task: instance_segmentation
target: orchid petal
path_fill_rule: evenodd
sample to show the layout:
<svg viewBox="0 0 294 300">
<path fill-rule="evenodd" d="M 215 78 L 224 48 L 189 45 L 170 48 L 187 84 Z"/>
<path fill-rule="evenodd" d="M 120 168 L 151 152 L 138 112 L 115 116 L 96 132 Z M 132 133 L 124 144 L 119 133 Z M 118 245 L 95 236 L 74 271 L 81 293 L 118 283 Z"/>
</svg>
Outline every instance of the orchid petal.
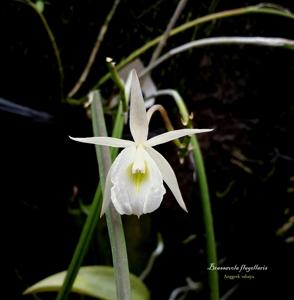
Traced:
<svg viewBox="0 0 294 300">
<path fill-rule="evenodd" d="M 176 176 L 172 168 L 169 163 L 159 152 L 152 148 L 146 148 L 146 150 L 157 165 L 162 175 L 163 179 L 173 194 L 181 208 L 187 212 L 187 209 L 182 197 Z"/>
<path fill-rule="evenodd" d="M 132 70 L 131 74 L 132 78 L 131 83 L 130 108 L 130 130 L 134 140 L 137 143 L 143 143 L 147 140 L 148 130 L 148 124 L 145 106 L 144 101 L 142 94 L 139 80 L 135 70 Z"/>
<path fill-rule="evenodd" d="M 146 146 L 151 147 L 168 142 L 185 136 L 200 133 L 212 131 L 214 129 L 179 129 L 181 130 L 176 130 L 167 132 L 156 136 L 148 140 L 144 143 Z"/>
<path fill-rule="evenodd" d="M 111 199 L 116 210 L 121 214 L 125 214 L 129 215 L 134 214 L 139 217 L 140 215 L 154 211 L 159 207 L 165 193 L 165 189 L 163 185 L 163 180 L 160 171 L 155 163 L 146 151 L 141 149 L 142 159 L 146 166 L 146 173 L 144 174 L 139 173 L 135 174 L 132 173 L 132 166 L 137 151 L 136 147 L 131 147 L 123 150 L 118 156 L 114 162 L 111 174 L 111 180 L 113 185 L 111 189 Z"/>
<path fill-rule="evenodd" d="M 85 143 L 98 145 L 105 146 L 115 147 L 119 148 L 123 148 L 128 147 L 134 145 L 134 142 L 129 140 L 125 140 L 116 138 L 108 137 L 94 137 L 80 138 L 76 138 L 68 136 L 71 137 L 69 138 L 75 141 Z"/>
</svg>

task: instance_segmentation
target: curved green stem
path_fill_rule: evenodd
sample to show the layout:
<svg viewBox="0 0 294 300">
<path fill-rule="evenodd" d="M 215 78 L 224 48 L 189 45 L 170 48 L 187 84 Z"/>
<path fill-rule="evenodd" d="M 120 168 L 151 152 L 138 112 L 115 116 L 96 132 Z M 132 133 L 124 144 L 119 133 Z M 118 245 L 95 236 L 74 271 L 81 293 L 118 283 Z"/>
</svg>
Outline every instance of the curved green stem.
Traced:
<svg viewBox="0 0 294 300">
<path fill-rule="evenodd" d="M 187 3 L 187 0 L 180 0 L 177 5 L 176 9 L 171 18 L 160 41 L 154 51 L 151 57 L 151 59 L 148 65 L 152 64 L 155 60 L 156 61 L 163 49 L 166 44 L 168 39 L 170 35 L 170 32 L 176 23 L 182 11 L 185 7 Z"/>
<path fill-rule="evenodd" d="M 60 53 L 53 33 L 46 19 L 41 11 L 35 4 L 30 1 L 20 1 L 18 2 L 24 3 L 31 7 L 36 13 L 39 17 L 42 23 L 50 41 L 50 43 L 52 47 L 58 68 L 59 75 L 60 79 L 60 95 L 62 103 L 64 100 L 64 75 L 62 63 Z"/>
<path fill-rule="evenodd" d="M 188 111 L 184 102 L 178 91 L 173 89 L 164 89 L 160 90 L 156 91 L 157 92 L 153 94 L 148 98 L 154 97 L 163 96 L 167 95 L 172 97 L 176 103 L 177 106 L 179 110 L 181 116 L 182 122 L 183 125 L 186 126 L 188 125 L 190 118 Z"/>
<path fill-rule="evenodd" d="M 292 14 L 283 10 L 279 10 L 274 8 L 268 7 L 264 7 L 260 5 L 256 5 L 254 6 L 244 7 L 225 11 L 214 13 L 201 17 L 195 19 L 177 27 L 170 32 L 170 36 L 173 36 L 188 29 L 204 23 L 219 19 L 237 16 L 248 14 L 266 14 L 275 15 L 292 19 L 294 20 L 294 14 Z M 117 67 L 118 70 L 122 68 L 130 62 L 136 58 L 141 55 L 149 49 L 159 43 L 163 36 L 161 35 L 147 43 L 140 48 L 136 50 L 118 64 Z M 110 77 L 109 73 L 105 74 L 97 83 L 93 88 L 97 88 L 107 81 Z"/>
<path fill-rule="evenodd" d="M 105 21 L 101 28 L 96 40 L 95 44 L 91 52 L 90 56 L 84 69 L 82 73 L 77 81 L 74 86 L 68 94 L 68 97 L 72 97 L 73 95 L 77 93 L 86 80 L 90 72 L 95 61 L 97 55 L 105 36 L 108 29 L 109 24 L 113 17 L 115 13 L 120 2 L 120 0 L 115 0 L 107 16 L 106 17 Z"/>
<path fill-rule="evenodd" d="M 111 58 L 106 58 L 107 67 L 108 67 L 110 74 L 111 77 L 118 88 L 119 88 L 120 92 L 120 96 L 122 101 L 124 113 L 128 111 L 128 102 L 126 98 L 125 91 L 125 87 L 123 82 L 115 66 L 115 64 Z"/>
<path fill-rule="evenodd" d="M 287 48 L 294 51 L 294 41 L 289 39 L 270 37 L 243 37 L 235 36 L 233 37 L 214 37 L 201 39 L 189 42 L 179 46 L 170 50 L 155 61 L 147 66 L 139 75 L 140 78 L 144 76 L 152 70 L 173 56 L 194 48 L 204 47 L 216 45 L 231 45 L 235 44 L 240 45 L 252 45 L 257 46 L 278 47 L 282 47 Z"/>
</svg>

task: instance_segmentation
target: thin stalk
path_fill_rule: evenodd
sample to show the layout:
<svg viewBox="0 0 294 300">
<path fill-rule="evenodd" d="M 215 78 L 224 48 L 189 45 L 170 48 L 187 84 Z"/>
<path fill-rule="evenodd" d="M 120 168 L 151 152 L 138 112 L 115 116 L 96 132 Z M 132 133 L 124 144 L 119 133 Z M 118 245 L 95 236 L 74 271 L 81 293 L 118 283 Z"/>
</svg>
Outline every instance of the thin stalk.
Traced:
<svg viewBox="0 0 294 300">
<path fill-rule="evenodd" d="M 118 300 L 126 300 L 131 299 L 131 292 L 129 274 L 128 262 L 126 246 L 122 222 L 120 216 L 115 209 L 111 203 L 106 213 L 106 217 L 112 252 L 114 272 L 116 285 L 117 297 Z M 92 119 L 94 134 L 96 136 L 107 136 L 107 132 L 104 117 L 103 109 L 99 92 L 95 91 L 93 96 L 92 109 Z M 96 146 L 96 151 L 99 168 L 100 181 L 103 191 L 107 173 L 111 165 L 111 160 L 109 148 L 98 146 Z"/>
<path fill-rule="evenodd" d="M 219 0 L 212 0 L 207 10 L 208 14 L 210 14 L 214 13 L 219 3 Z M 215 25 L 216 21 L 212 21 L 207 27 L 205 30 L 205 35 L 208 36 L 209 36 Z M 200 26 L 196 27 L 195 28 L 192 35 L 191 40 L 195 40 L 199 29 L 200 29 Z"/>
<path fill-rule="evenodd" d="M 163 35 L 160 41 L 154 51 L 150 60 L 149 65 L 156 61 L 163 49 L 170 35 L 170 33 L 172 29 L 177 21 L 182 11 L 185 7 L 187 3 L 188 0 L 180 0 L 172 17 L 169 22 Z"/>
<path fill-rule="evenodd" d="M 191 138 L 191 142 L 193 149 L 193 155 L 197 169 L 198 175 L 198 180 L 201 198 L 202 207 L 202 211 L 206 236 L 206 244 L 207 262 L 209 266 L 212 263 L 217 266 L 217 254 L 213 223 L 213 218 L 211 210 L 210 200 L 205 168 L 200 148 L 197 140 L 194 134 Z M 209 271 L 208 276 L 209 283 L 210 289 L 210 300 L 219 300 L 219 292 L 218 271 Z"/>
<path fill-rule="evenodd" d="M 265 14 L 274 15 L 287 18 L 294 20 L 294 14 L 290 13 L 289 11 L 278 9 L 274 7 L 268 7 L 261 5 L 257 5 L 245 7 L 214 13 L 201 17 L 195 19 L 185 23 L 175 28 L 171 31 L 169 36 L 173 36 L 186 30 L 205 23 L 210 22 L 214 20 L 232 17 L 249 14 Z M 123 60 L 117 65 L 117 69 L 119 70 L 152 47 L 158 44 L 162 38 L 162 34 L 156 38 L 152 40 L 145 44 L 140 48 L 131 53 L 128 57 Z M 110 74 L 108 72 L 98 81 L 94 88 L 97 88 L 106 82 L 110 78 Z"/>
<path fill-rule="evenodd" d="M 124 84 L 119 75 L 115 66 L 115 64 L 112 59 L 108 57 L 109 58 L 106 58 L 107 67 L 108 67 L 111 77 L 114 82 L 119 89 L 120 91 L 120 96 L 122 101 L 124 113 L 128 111 L 128 104 L 125 93 L 125 88 Z"/>
<path fill-rule="evenodd" d="M 192 41 L 172 49 L 151 64 L 140 73 L 139 77 L 145 76 L 145 75 L 165 61 L 173 56 L 193 48 L 205 47 L 215 45 L 226 45 L 237 44 L 274 47 L 282 47 L 289 48 L 293 50 L 294 45 L 294 41 L 292 40 L 281 38 L 275 38 L 271 37 L 267 38 L 263 37 L 213 37 L 211 38 L 206 38 L 194 41 Z"/>
<path fill-rule="evenodd" d="M 156 105 L 152 105 L 147 112 L 147 117 L 148 123 L 150 123 L 151 118 L 156 111 L 158 111 L 159 112 L 167 130 L 168 131 L 173 131 L 174 129 L 174 128 L 169 117 L 167 112 L 163 106 L 158 104 L 154 104 Z M 180 149 L 185 147 L 180 141 L 179 139 L 175 139 L 174 141 L 173 139 L 174 144 Z"/>
<path fill-rule="evenodd" d="M 198 181 L 200 193 L 200 197 L 202 206 L 202 212 L 204 223 L 205 232 L 206 238 L 206 248 L 207 264 L 208 266 L 212 263 L 217 266 L 217 254 L 213 222 L 213 217 L 211 209 L 209 192 L 207 180 L 204 163 L 202 156 L 201 150 L 198 143 L 196 136 L 192 134 L 191 139 L 192 149 L 195 166 L 197 168 L 198 176 Z M 218 270 L 214 271 L 210 271 L 208 274 L 208 278 L 210 290 L 210 300 L 219 300 L 219 293 Z M 184 120 L 189 114 L 186 105 L 182 97 L 177 93 L 175 98 L 175 93 L 168 93 L 173 97 L 177 104 L 181 116 Z M 193 128 L 191 119 L 190 118 L 186 127 Z"/>
<path fill-rule="evenodd" d="M 115 0 L 112 7 L 107 16 L 104 23 L 101 28 L 98 35 L 94 46 L 92 50 L 87 63 L 82 73 L 77 81 L 74 86 L 68 94 L 68 97 L 71 97 L 78 92 L 78 91 L 86 80 L 95 61 L 97 54 L 104 39 L 104 37 L 108 29 L 109 24 L 113 17 L 120 2 L 120 0 Z"/>
<path fill-rule="evenodd" d="M 123 130 L 124 124 L 124 117 L 123 106 L 122 101 L 120 101 L 116 115 L 112 133 L 112 137 L 121 138 Z M 112 160 L 116 157 L 118 152 L 118 148 L 111 148 L 111 154 Z"/>
<path fill-rule="evenodd" d="M 20 3 L 24 3 L 26 4 L 34 10 L 39 17 L 49 38 L 56 61 L 58 68 L 59 75 L 60 79 L 60 92 L 61 102 L 65 101 L 64 100 L 64 75 L 62 63 L 60 53 L 53 33 L 45 17 L 39 7 L 35 5 L 35 4 L 28 0 L 23 0 L 25 1 L 19 1 Z"/>
<path fill-rule="evenodd" d="M 161 89 L 163 90 L 159 90 L 155 93 L 150 96 L 150 98 L 161 96 L 171 96 L 174 100 L 175 101 L 180 113 L 181 117 L 182 124 L 185 126 L 187 126 L 190 119 L 190 116 L 181 96 L 180 95 L 177 90 L 171 89 Z"/>
<path fill-rule="evenodd" d="M 157 238 L 157 245 L 153 252 L 152 252 L 147 264 L 145 268 L 141 274 L 139 278 L 143 281 L 150 273 L 156 260 L 162 253 L 164 249 L 164 245 L 162 237 L 160 233 L 158 233 Z"/>
<path fill-rule="evenodd" d="M 157 92 L 150 96 L 151 97 L 166 96 L 171 96 L 176 103 L 178 109 L 181 116 L 181 121 L 184 126 L 186 126 L 190 123 L 193 116 L 192 114 L 190 115 L 182 98 L 178 91 L 173 89 L 166 89 L 162 90 L 158 90 Z M 186 157 L 188 152 L 188 148 L 190 141 L 190 137 L 185 137 L 183 141 L 182 142 L 178 139 L 174 140 L 174 144 L 178 147 L 178 154 L 180 158 L 181 165 L 184 161 L 184 157 Z M 164 116 L 161 112 L 161 115 L 164 121 L 167 130 L 174 130 L 172 125 L 171 124 L 169 125 L 164 118 Z M 153 105 L 147 112 L 147 116 L 152 114 L 158 105 Z M 167 111 L 166 114 L 167 116 Z"/>
</svg>

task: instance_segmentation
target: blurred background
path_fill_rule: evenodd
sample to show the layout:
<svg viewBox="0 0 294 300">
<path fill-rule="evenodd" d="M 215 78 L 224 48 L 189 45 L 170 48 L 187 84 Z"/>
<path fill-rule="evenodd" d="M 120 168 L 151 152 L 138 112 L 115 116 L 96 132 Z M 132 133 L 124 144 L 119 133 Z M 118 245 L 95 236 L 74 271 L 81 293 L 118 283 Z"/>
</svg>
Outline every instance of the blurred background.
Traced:
<svg viewBox="0 0 294 300">
<path fill-rule="evenodd" d="M 1 235 L 3 275 L 1 294 L 6 295 L 5 299 L 34 299 L 20 294 L 29 286 L 43 278 L 67 268 L 71 258 L 99 179 L 94 147 L 76 144 L 68 139 L 68 135 L 77 136 L 92 136 L 91 122 L 83 106 L 69 104 L 61 100 L 61 94 L 67 95 L 79 77 L 87 61 L 97 36 L 113 1 L 98 0 L 46 0 L 44 13 L 59 48 L 64 72 L 64 86 L 60 87 L 60 76 L 53 49 L 41 19 L 34 9 L 23 2 L 5 0 L 0 2 L 0 59 L 1 209 L 2 229 Z M 206 47 L 189 51 L 174 57 L 161 65 L 152 72 L 152 77 L 158 89 L 174 88 L 183 96 L 190 112 L 194 113 L 194 126 L 201 128 L 215 128 L 214 133 L 199 136 L 207 171 L 220 265 L 267 265 L 268 271 L 254 273 L 254 280 L 229 281 L 224 278 L 224 273 L 220 272 L 221 295 L 232 292 L 226 299 L 264 299 L 271 296 L 277 299 L 293 299 L 293 210 L 294 176 L 294 107 L 293 100 L 294 52 L 288 49 L 235 45 Z M 198 188 L 189 158 L 180 165 L 173 143 L 159 147 L 174 167 L 190 214 L 182 211 L 171 194 L 167 193 L 160 209 L 154 213 L 140 218 L 124 217 L 131 272 L 140 275 L 157 243 L 157 233 L 161 233 L 165 248 L 145 281 L 151 292 L 151 299 L 167 299 L 175 288 L 185 285 L 187 276 L 203 284 L 203 288 L 197 292 L 191 292 L 186 299 L 207 299 L 207 277 L 204 234 Z M 178 3 L 174 0 L 121 0 L 87 80 L 75 97 L 82 98 L 107 71 L 104 57 L 111 57 L 118 62 L 149 41 L 163 33 Z M 195 39 L 216 36 L 256 36 L 294 38 L 294 20 L 272 15 L 248 14 L 241 16 L 218 20 L 188 30 L 169 39 L 163 52 Z M 210 13 L 256 4 L 258 1 L 203 1 L 188 1 L 176 25 Z M 84 264 L 112 264 L 104 218 L 102 219 Z M 175 104 L 169 98 L 161 97 L 157 100 L 167 108 L 175 127 L 182 127 Z M 109 80 L 100 90 L 107 101 L 117 91 Z M 165 128 L 160 118 L 155 116 L 150 132 L 163 132 Z M 271 1 L 276 5 L 294 11 L 294 1 Z M 149 62 L 153 49 L 139 57 L 145 64 Z M 40 295 L 43 300 L 54 296 Z"/>
</svg>

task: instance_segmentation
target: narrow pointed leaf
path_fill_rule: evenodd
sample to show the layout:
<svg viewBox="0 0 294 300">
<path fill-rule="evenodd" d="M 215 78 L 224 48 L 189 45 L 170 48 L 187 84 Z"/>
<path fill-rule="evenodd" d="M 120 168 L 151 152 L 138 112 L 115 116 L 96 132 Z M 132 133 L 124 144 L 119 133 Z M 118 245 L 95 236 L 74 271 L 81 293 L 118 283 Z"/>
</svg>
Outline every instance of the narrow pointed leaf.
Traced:
<svg viewBox="0 0 294 300">
<path fill-rule="evenodd" d="M 96 298 L 108 300 L 116 300 L 116 292 L 113 268 L 108 266 L 87 266 L 85 267 L 81 267 L 72 288 L 72 292 L 74 292 Z M 32 294 L 44 292 L 57 292 L 61 287 L 67 271 L 64 271 L 53 275 L 44 279 L 25 290 L 24 294 Z M 130 275 L 131 282 L 132 298 L 134 300 L 149 300 L 150 298 L 148 290 L 142 281 L 134 275 Z"/>
</svg>

